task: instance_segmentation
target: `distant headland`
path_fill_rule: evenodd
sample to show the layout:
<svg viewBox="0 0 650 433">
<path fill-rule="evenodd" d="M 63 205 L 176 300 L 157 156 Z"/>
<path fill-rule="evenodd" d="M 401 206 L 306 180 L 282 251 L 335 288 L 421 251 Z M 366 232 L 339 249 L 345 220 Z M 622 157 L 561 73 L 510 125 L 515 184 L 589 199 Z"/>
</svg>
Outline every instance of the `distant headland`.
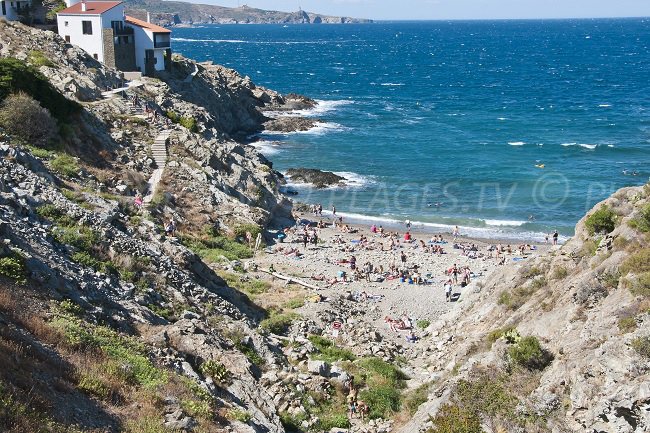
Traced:
<svg viewBox="0 0 650 433">
<path fill-rule="evenodd" d="M 373 21 L 369 19 L 356 18 L 324 15 L 301 10 L 294 12 L 271 11 L 253 8 L 245 5 L 236 8 L 232 8 L 214 5 L 199 4 L 177 1 L 147 0 L 125 0 L 130 14 L 137 16 L 139 10 L 146 16 L 146 11 L 150 12 L 152 22 L 162 25 L 223 24 L 335 24 L 358 23 L 372 23 Z"/>
</svg>

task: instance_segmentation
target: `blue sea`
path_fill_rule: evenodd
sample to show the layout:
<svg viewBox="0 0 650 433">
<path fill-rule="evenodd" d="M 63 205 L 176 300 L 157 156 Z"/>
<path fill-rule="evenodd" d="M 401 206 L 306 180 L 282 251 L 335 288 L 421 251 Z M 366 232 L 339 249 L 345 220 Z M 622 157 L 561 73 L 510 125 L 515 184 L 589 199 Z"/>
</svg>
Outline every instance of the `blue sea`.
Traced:
<svg viewBox="0 0 650 433">
<path fill-rule="evenodd" d="M 556 228 L 563 236 L 572 236 L 575 224 L 589 209 L 618 188 L 647 182 L 650 174 L 650 19 L 599 20 L 387 22 L 363 25 L 228 25 L 173 29 L 173 50 L 200 61 L 209 60 L 235 69 L 258 84 L 284 93 L 297 92 L 320 101 L 316 109 L 299 113 L 319 120 L 318 126 L 307 132 L 286 134 L 261 133 L 256 144 L 280 172 L 292 167 L 318 168 L 338 173 L 349 179 L 348 186 L 318 190 L 289 183 L 298 193 L 296 200 L 332 206 L 349 217 L 388 223 L 408 219 L 423 227 L 443 230 L 458 224 L 468 235 L 538 239 Z"/>
</svg>

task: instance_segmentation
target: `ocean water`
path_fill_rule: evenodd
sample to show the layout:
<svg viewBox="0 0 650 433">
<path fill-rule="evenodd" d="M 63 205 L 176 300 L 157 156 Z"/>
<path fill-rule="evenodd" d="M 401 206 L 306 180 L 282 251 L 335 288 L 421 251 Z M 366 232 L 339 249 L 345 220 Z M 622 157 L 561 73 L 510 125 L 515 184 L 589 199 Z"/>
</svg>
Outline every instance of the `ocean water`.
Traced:
<svg viewBox="0 0 650 433">
<path fill-rule="evenodd" d="M 284 93 L 297 92 L 319 100 L 316 109 L 299 113 L 319 120 L 319 126 L 307 132 L 287 134 L 262 133 L 255 143 L 280 172 L 292 167 L 318 168 L 341 174 L 350 181 L 346 187 L 316 190 L 307 186 L 289 186 L 299 192 L 296 199 L 310 203 L 322 203 L 327 210 L 334 203 L 339 213 L 386 222 L 408 219 L 441 231 L 458 223 L 466 233 L 491 237 L 523 237 L 537 239 L 555 228 L 566 237 L 588 209 L 620 187 L 644 184 L 650 175 L 650 19 L 617 19 L 613 20 L 583 20 L 377 23 L 370 25 L 237 25 L 174 29 L 173 50 L 201 61 L 208 59 L 235 69 L 258 84 Z"/>
</svg>

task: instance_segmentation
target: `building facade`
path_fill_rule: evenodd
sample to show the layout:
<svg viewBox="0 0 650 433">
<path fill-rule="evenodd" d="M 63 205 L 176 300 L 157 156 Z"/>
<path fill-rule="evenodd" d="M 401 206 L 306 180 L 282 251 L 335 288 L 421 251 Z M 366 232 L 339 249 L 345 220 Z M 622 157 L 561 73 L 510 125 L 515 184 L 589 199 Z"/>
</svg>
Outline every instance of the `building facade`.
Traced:
<svg viewBox="0 0 650 433">
<path fill-rule="evenodd" d="M 0 17 L 10 21 L 14 21 L 20 19 L 21 13 L 25 10 L 31 6 L 31 1 L 14 1 L 2 0 L 0 3 Z"/>
<path fill-rule="evenodd" d="M 169 70 L 171 66 L 171 31 L 162 27 L 126 16 L 123 3 L 119 1 L 90 1 L 66 0 L 71 5 L 57 14 L 58 33 L 68 42 L 76 45 L 83 49 L 96 59 L 108 66 L 124 71 L 139 71 L 146 75 L 154 75 L 156 71 Z"/>
</svg>

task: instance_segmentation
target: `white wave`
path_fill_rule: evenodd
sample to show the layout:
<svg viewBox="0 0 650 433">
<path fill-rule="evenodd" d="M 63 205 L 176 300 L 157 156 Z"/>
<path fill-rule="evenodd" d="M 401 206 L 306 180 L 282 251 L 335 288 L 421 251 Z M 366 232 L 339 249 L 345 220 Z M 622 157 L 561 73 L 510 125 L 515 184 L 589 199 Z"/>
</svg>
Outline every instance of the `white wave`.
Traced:
<svg viewBox="0 0 650 433">
<path fill-rule="evenodd" d="M 291 112 L 292 114 L 301 116 L 310 117 L 317 117 L 335 110 L 342 106 L 354 104 L 354 101 L 345 99 L 346 100 L 316 100 L 317 105 L 312 108 L 307 109 L 303 110 L 296 110 Z"/>
<path fill-rule="evenodd" d="M 561 146 L 568 147 L 577 145 L 577 143 L 573 142 L 571 143 L 562 143 Z"/>
<path fill-rule="evenodd" d="M 508 118 L 504 117 L 500 117 L 498 118 L 497 119 L 497 120 L 502 121 L 508 120 Z"/>
<path fill-rule="evenodd" d="M 485 224 L 489 226 L 504 226 L 517 227 L 521 226 L 526 223 L 526 221 L 508 220 L 497 220 L 485 219 Z"/>
<path fill-rule="evenodd" d="M 332 172 L 335 174 L 344 178 L 339 185 L 338 183 L 321 189 L 330 189 L 353 188 L 360 188 L 370 184 L 376 183 L 376 181 L 371 177 L 352 172 Z M 298 190 L 303 189 L 309 189 L 314 187 L 313 183 L 297 182 L 292 182 L 290 176 L 284 172 L 282 173 L 287 180 L 285 187 Z"/>
<path fill-rule="evenodd" d="M 248 42 L 243 40 L 215 39 L 200 39 L 182 38 L 178 38 L 174 37 L 173 36 L 172 41 L 179 42 L 200 42 L 223 43 L 246 43 Z"/>
<path fill-rule="evenodd" d="M 281 143 L 277 141 L 260 140 L 249 144 L 254 147 L 259 150 L 258 151 L 264 155 L 270 155 L 279 153 L 281 150 L 279 144 Z"/>
<path fill-rule="evenodd" d="M 612 144 L 608 144 L 607 147 L 609 148 L 613 148 L 616 146 Z"/>
<path fill-rule="evenodd" d="M 517 142 L 508 142 L 509 145 L 514 146 L 522 146 L 526 143 L 524 142 L 519 141 Z"/>
<path fill-rule="evenodd" d="M 518 231 L 511 227 L 481 227 L 459 226 L 461 235 L 482 239 L 486 239 L 516 241 L 526 241 L 543 242 L 547 234 L 543 232 L 523 231 Z M 360 224 L 380 224 L 386 227 L 398 229 L 403 229 L 405 219 L 392 218 L 388 216 L 377 216 L 365 215 L 356 213 L 342 212 L 337 212 L 336 216 L 342 216 L 345 222 Z M 407 218 L 412 221 L 412 231 L 416 232 L 439 233 L 451 233 L 454 228 L 453 224 L 436 223 L 416 221 L 411 218 Z M 569 238 L 562 235 L 558 237 L 560 243 L 566 242 Z M 332 212 L 324 209 L 323 214 L 332 216 Z"/>
<path fill-rule="evenodd" d="M 585 149 L 592 150 L 596 149 L 597 145 L 598 144 L 579 144 L 577 145 Z"/>
<path fill-rule="evenodd" d="M 345 182 L 346 186 L 351 187 L 362 187 L 367 185 L 376 183 L 373 177 L 361 175 L 357 173 L 351 172 L 333 172 L 337 175 L 346 178 Z"/>
<path fill-rule="evenodd" d="M 605 108 L 611 107 L 613 105 L 609 104 L 599 104 L 598 107 Z"/>
<path fill-rule="evenodd" d="M 381 86 L 389 86 L 394 87 L 403 86 L 406 84 L 402 83 L 395 83 L 389 82 L 387 83 L 380 83 Z"/>
</svg>

